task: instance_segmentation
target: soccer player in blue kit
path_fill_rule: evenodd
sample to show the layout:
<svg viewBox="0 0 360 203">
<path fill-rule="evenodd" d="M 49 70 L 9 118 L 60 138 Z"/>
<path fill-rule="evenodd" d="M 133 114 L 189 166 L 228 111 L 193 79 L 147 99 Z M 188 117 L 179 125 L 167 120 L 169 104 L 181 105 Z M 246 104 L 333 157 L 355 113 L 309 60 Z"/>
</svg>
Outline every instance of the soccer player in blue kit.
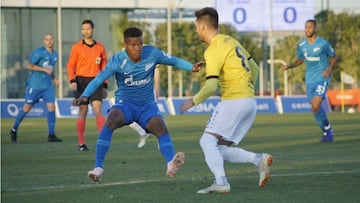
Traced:
<svg viewBox="0 0 360 203">
<path fill-rule="evenodd" d="M 184 70 L 196 72 L 200 69 L 200 63 L 192 64 L 185 60 L 170 55 L 152 46 L 143 45 L 142 36 L 142 32 L 139 28 L 131 27 L 124 31 L 124 49 L 113 56 L 111 60 L 106 66 L 88 86 L 79 98 L 73 101 L 73 105 L 79 105 L 87 100 L 93 93 L 96 88 L 103 84 L 103 82 L 113 75 L 115 75 L 118 87 L 115 93 L 115 103 L 110 109 L 104 125 L 98 137 L 96 148 L 96 155 L 95 168 L 89 171 L 88 175 L 90 179 L 96 182 L 100 182 L 104 169 L 103 163 L 111 143 L 112 135 L 114 130 L 130 124 L 135 121 L 148 132 L 158 137 L 159 150 L 167 164 L 166 176 L 173 177 L 179 168 L 184 164 L 185 156 L 183 152 L 176 153 L 166 124 L 154 100 L 154 72 L 157 65 L 161 64 L 174 66 Z"/>
<path fill-rule="evenodd" d="M 29 78 L 28 77 L 25 93 L 25 103 L 23 107 L 19 112 L 16 118 L 13 126 L 9 134 L 12 142 L 17 142 L 17 130 L 20 124 L 35 103 L 39 102 L 39 100 L 41 97 L 46 104 L 48 110 L 47 114 L 48 132 L 49 132 L 48 139 L 49 142 L 62 142 L 62 140 L 57 137 L 54 132 L 56 119 L 55 112 L 55 92 L 53 82 L 54 81 L 55 85 L 59 85 L 59 81 L 55 78 L 53 73 L 55 65 L 58 59 L 58 53 L 53 49 L 54 41 L 52 33 L 45 33 L 43 41 L 44 45 L 34 50 L 29 58 L 29 63 L 26 67 L 31 70 Z"/>
<path fill-rule="evenodd" d="M 316 20 L 307 20 L 305 26 L 305 32 L 306 38 L 300 41 L 297 47 L 297 60 L 289 65 L 285 65 L 282 69 L 287 70 L 299 66 L 305 62 L 306 66 L 305 78 L 306 88 L 306 93 L 311 105 L 314 117 L 317 124 L 323 132 L 323 136 L 321 137 L 320 142 L 333 142 L 333 132 L 325 110 L 321 105 L 322 101 L 325 97 L 331 78 L 331 73 L 336 63 L 337 59 L 336 53 L 328 41 L 316 35 Z"/>
</svg>

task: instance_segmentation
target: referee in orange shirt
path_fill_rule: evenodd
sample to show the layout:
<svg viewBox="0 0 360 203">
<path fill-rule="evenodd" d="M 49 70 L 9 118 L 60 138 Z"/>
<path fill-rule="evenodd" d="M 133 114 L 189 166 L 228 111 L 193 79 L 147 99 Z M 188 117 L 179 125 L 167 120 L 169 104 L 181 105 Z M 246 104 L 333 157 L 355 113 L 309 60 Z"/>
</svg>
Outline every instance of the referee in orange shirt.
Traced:
<svg viewBox="0 0 360 203">
<path fill-rule="evenodd" d="M 73 44 L 67 65 L 68 75 L 68 79 L 70 83 L 70 89 L 74 91 L 75 98 L 79 97 L 85 89 L 86 87 L 107 64 L 105 47 L 101 43 L 97 42 L 93 39 L 94 27 L 94 23 L 88 19 L 82 22 L 81 28 L 81 32 L 83 39 Z M 86 120 L 88 109 L 88 104 L 83 104 L 79 106 L 79 115 L 76 124 L 77 128 L 79 151 L 90 151 L 85 142 L 84 134 L 86 126 Z M 96 90 L 96 92 L 88 99 L 91 103 L 96 119 L 97 128 L 99 132 L 104 124 L 105 118 L 102 113 L 101 108 L 103 95 L 102 94 L 102 86 Z M 107 88 L 107 83 L 103 87 Z"/>
</svg>

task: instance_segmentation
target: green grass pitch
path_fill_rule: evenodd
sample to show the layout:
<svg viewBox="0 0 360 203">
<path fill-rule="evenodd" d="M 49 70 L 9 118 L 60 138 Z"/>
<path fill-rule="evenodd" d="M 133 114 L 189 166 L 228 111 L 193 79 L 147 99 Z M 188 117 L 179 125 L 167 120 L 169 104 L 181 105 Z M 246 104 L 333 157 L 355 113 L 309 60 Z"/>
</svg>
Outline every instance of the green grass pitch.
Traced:
<svg viewBox="0 0 360 203">
<path fill-rule="evenodd" d="M 101 184 L 94 184 L 85 175 L 94 165 L 97 132 L 94 118 L 87 119 L 86 139 L 91 152 L 78 152 L 75 123 L 75 119 L 57 119 L 56 133 L 64 142 L 60 143 L 48 143 L 46 118 L 37 119 L 25 118 L 19 129 L 17 144 L 11 143 L 8 134 L 14 119 L 1 119 L 1 202 L 8 203 L 46 202 L 57 203 L 69 203 L 144 202 L 182 202 L 186 203 L 199 202 L 213 203 L 248 202 L 292 203 L 325 202 L 360 202 L 360 114 L 351 114 L 329 113 L 335 135 L 334 143 L 318 143 L 321 133 L 310 114 L 267 115 L 263 114 L 258 115 L 252 128 L 240 145 L 244 149 L 256 152 L 267 152 L 274 155 L 271 180 L 262 190 L 258 186 L 258 171 L 252 164 L 236 164 L 224 163 L 231 187 L 231 193 L 226 195 L 197 195 L 196 191 L 212 184 L 213 178 L 205 163 L 199 144 L 199 140 L 209 115 L 199 115 L 165 116 L 176 150 L 185 152 L 186 158 L 185 164 L 171 180 L 165 176 L 166 166 L 158 150 L 156 136 L 151 136 L 143 149 L 137 149 L 138 135 L 129 127 L 115 130 L 111 147 L 105 161 L 105 171 Z"/>
</svg>

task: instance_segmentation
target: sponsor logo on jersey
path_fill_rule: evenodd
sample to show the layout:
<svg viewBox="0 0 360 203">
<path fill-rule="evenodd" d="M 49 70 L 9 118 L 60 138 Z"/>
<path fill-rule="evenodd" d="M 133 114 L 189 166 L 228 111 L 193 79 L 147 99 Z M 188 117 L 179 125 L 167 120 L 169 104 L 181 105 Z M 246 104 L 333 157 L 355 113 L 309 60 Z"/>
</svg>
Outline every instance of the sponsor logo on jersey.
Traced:
<svg viewBox="0 0 360 203">
<path fill-rule="evenodd" d="M 132 76 L 129 76 L 131 77 L 125 79 L 124 82 L 127 86 L 140 86 L 145 85 L 151 82 L 151 78 L 139 80 L 134 80 Z"/>
</svg>

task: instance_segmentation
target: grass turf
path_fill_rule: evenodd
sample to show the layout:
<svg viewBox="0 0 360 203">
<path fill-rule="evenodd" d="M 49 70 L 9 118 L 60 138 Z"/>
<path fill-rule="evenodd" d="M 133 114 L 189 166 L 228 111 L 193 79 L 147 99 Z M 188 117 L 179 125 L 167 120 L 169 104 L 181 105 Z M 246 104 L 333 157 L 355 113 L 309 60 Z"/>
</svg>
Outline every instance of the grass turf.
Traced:
<svg viewBox="0 0 360 203">
<path fill-rule="evenodd" d="M 105 162 L 105 172 L 101 184 L 93 184 L 86 176 L 87 171 L 93 168 L 94 164 L 97 132 L 94 118 L 88 118 L 86 134 L 87 143 L 91 150 L 90 152 L 78 152 L 75 124 L 75 119 L 57 119 L 56 134 L 65 141 L 61 143 L 47 143 L 47 120 L 26 118 L 20 126 L 18 134 L 18 144 L 11 143 L 8 134 L 14 119 L 1 119 L 1 202 L 102 202 L 259 202 L 360 202 L 360 114 L 349 114 L 333 113 L 328 115 L 334 128 L 335 139 L 333 143 L 318 143 L 321 133 L 310 114 L 266 115 L 262 114 L 258 115 L 253 127 L 239 146 L 245 149 L 256 152 L 267 152 L 275 155 L 270 182 L 262 189 L 258 188 L 258 171 L 252 164 L 236 164 L 224 163 L 231 187 L 231 193 L 227 195 L 197 195 L 196 191 L 210 185 L 213 180 L 212 176 L 206 165 L 198 142 L 209 115 L 186 115 L 165 117 L 177 151 L 183 151 L 186 156 L 186 162 L 174 179 L 167 178 L 165 174 L 166 168 L 163 159 L 158 151 L 156 138 L 152 135 L 143 149 L 137 149 L 138 135 L 128 126 L 114 132 L 113 141 Z"/>
</svg>

